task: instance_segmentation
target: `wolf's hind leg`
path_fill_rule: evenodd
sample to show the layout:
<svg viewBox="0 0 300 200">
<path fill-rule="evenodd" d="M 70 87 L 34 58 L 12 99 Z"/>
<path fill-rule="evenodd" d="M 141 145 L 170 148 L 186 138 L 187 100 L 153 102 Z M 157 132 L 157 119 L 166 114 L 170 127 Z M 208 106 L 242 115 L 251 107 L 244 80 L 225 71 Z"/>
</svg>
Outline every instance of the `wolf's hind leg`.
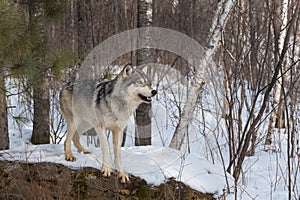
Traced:
<svg viewBox="0 0 300 200">
<path fill-rule="evenodd" d="M 90 152 L 83 147 L 80 142 L 80 133 L 79 135 L 78 131 L 76 131 L 73 136 L 72 140 L 74 145 L 77 149 L 79 153 L 82 152 L 85 154 L 89 154 Z"/>
<path fill-rule="evenodd" d="M 64 143 L 65 159 L 65 160 L 69 161 L 73 161 L 72 162 L 76 160 L 76 157 L 73 156 L 71 149 L 71 142 L 74 135 L 76 131 L 76 127 L 74 123 L 73 122 L 69 122 L 68 124 L 67 122 L 67 134 L 66 139 Z"/>
</svg>

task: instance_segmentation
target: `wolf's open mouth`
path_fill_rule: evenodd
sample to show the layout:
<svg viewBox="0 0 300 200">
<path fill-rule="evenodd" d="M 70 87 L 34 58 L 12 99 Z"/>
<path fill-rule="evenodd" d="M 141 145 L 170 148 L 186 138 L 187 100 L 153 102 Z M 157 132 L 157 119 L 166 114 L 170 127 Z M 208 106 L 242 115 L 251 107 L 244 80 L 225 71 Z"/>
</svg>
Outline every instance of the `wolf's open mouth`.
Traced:
<svg viewBox="0 0 300 200">
<path fill-rule="evenodd" d="M 151 97 L 147 97 L 141 94 L 138 94 L 139 97 L 143 100 L 147 102 L 151 102 Z"/>
</svg>

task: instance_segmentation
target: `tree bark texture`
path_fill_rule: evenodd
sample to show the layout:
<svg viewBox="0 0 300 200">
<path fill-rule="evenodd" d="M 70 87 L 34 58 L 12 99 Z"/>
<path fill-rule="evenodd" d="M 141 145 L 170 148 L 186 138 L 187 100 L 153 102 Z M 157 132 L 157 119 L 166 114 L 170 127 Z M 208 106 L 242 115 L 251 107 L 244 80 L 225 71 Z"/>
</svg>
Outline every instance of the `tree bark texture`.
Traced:
<svg viewBox="0 0 300 200">
<path fill-rule="evenodd" d="M 46 74 L 42 73 L 35 84 L 33 86 L 33 90 L 34 112 L 34 120 L 31 141 L 34 144 L 49 144 L 50 142 L 50 136 L 49 115 L 50 111 L 49 90 L 49 82 Z"/>
<path fill-rule="evenodd" d="M 4 77 L 4 73 L 3 68 L 1 69 L 0 67 L 0 150 L 4 150 L 9 148 L 9 144 L 8 125 L 7 110 L 6 97 L 5 82 Z"/>
<path fill-rule="evenodd" d="M 136 110 L 136 118 L 135 141 L 135 146 L 146 145 L 151 145 L 151 118 L 150 113 L 152 109 L 151 104 L 142 103 Z M 152 0 L 139 0 L 137 10 L 137 24 L 138 28 L 145 27 L 150 27 L 152 24 Z M 137 66 L 138 66 L 154 62 L 152 60 L 151 49 L 147 48 L 142 49 L 137 49 Z M 146 32 L 141 32 L 142 36 L 141 35 L 142 40 L 137 42 L 147 45 L 148 47 L 151 42 L 151 33 L 144 31 Z M 150 79 L 151 75 L 151 69 L 152 68 L 148 67 L 147 71 L 147 75 Z"/>
<path fill-rule="evenodd" d="M 286 38 L 287 30 L 286 28 L 287 24 L 288 0 L 277 0 L 273 2 L 273 4 L 275 9 L 274 12 L 274 17 L 273 24 L 275 39 L 275 61 L 279 62 L 278 61 L 279 57 L 282 52 L 285 38 Z M 274 133 L 274 129 L 276 128 L 276 122 L 278 122 L 277 124 L 277 128 L 282 128 L 283 107 L 283 95 L 282 91 L 283 87 L 283 83 L 284 75 L 282 74 L 282 70 L 280 70 L 278 76 L 278 80 L 276 81 L 275 88 L 275 93 L 274 98 L 273 109 L 270 116 L 270 120 L 266 137 L 265 142 L 265 148 L 269 145 L 273 144 L 272 143 L 272 137 Z"/>
</svg>

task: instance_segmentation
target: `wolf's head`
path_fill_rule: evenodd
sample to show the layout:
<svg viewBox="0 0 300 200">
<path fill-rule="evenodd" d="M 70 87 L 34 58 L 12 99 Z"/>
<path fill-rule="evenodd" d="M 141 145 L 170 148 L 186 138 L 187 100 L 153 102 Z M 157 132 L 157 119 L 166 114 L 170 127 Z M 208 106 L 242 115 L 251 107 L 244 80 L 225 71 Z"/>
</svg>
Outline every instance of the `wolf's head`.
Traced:
<svg viewBox="0 0 300 200">
<path fill-rule="evenodd" d="M 157 91 L 152 88 L 150 84 L 150 82 L 146 75 L 143 71 L 138 69 L 133 69 L 130 65 L 126 65 L 123 69 L 119 75 L 120 80 L 121 78 L 122 84 L 121 88 L 126 91 L 126 92 L 130 98 L 138 103 L 150 103 L 152 99 L 152 97 L 156 95 Z"/>
</svg>

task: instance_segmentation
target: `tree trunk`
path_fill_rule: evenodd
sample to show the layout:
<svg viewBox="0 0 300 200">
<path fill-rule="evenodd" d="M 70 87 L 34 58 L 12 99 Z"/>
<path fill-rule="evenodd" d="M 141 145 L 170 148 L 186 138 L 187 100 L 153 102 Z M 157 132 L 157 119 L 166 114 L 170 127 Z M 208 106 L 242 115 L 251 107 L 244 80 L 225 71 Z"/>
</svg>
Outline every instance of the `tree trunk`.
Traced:
<svg viewBox="0 0 300 200">
<path fill-rule="evenodd" d="M 288 0 L 276 0 L 278 1 L 274 1 L 274 6 L 276 9 L 274 14 L 275 16 L 273 22 L 274 33 L 276 42 L 275 47 L 275 59 L 276 63 L 277 63 L 282 52 L 285 38 L 287 33 L 287 28 L 286 28 L 288 21 L 287 23 L 288 11 Z M 272 136 L 274 133 L 274 129 L 276 126 L 276 121 L 280 122 L 282 118 L 283 108 L 283 100 L 282 102 L 283 96 L 282 90 L 283 84 L 283 79 L 284 75 L 282 74 L 282 70 L 280 70 L 278 75 L 278 79 L 275 86 L 275 96 L 274 98 L 273 109 L 271 113 L 268 129 L 265 141 L 265 148 L 267 151 L 268 145 L 272 145 Z M 282 128 L 279 125 L 278 128 Z M 279 19 L 281 20 L 276 20 Z"/>
<path fill-rule="evenodd" d="M 4 150 L 9 148 L 9 143 L 8 126 L 7 110 L 6 97 L 5 83 L 4 76 L 4 70 L 2 66 L 0 66 L 1 67 L 0 70 L 0 150 Z"/>
<path fill-rule="evenodd" d="M 136 114 L 135 143 L 136 146 L 145 145 L 151 145 L 151 118 L 150 113 L 152 108 L 151 104 L 142 103 L 137 109 Z M 138 28 L 145 27 L 151 27 L 152 23 L 152 0 L 138 0 L 137 17 L 137 24 Z M 144 49 L 137 49 L 137 67 L 144 64 L 148 64 L 153 62 L 152 60 L 151 49 L 146 48 Z M 150 46 L 151 40 L 151 33 L 146 30 L 145 32 L 140 32 L 142 40 L 137 42 L 147 45 L 145 46 Z M 151 74 L 151 69 L 149 66 L 147 70 L 147 75 L 150 80 Z"/>
<path fill-rule="evenodd" d="M 48 79 L 46 73 L 42 73 L 41 75 L 33 86 L 33 92 L 34 110 L 34 114 L 33 129 L 32 133 L 31 142 L 34 144 L 49 144 L 50 142 L 50 134 L 49 117 L 50 109 L 49 92 L 49 88 Z"/>
<path fill-rule="evenodd" d="M 180 119 L 178 125 L 177 125 L 173 136 L 170 144 L 170 148 L 173 148 L 179 150 L 183 144 L 188 132 L 188 124 L 191 122 L 193 118 L 193 114 L 196 107 L 197 101 L 204 85 L 203 81 L 200 86 L 200 87 L 194 89 L 194 87 L 191 88 L 187 97 L 185 105 L 180 115 Z"/>
<path fill-rule="evenodd" d="M 200 66 L 196 66 L 199 67 L 204 66 L 210 63 L 215 52 L 218 46 L 219 42 L 221 38 L 221 34 L 225 27 L 227 22 L 228 16 L 232 8 L 236 1 L 237 0 L 223 0 L 219 2 L 217 10 L 215 15 L 213 21 L 209 34 L 209 38 L 207 47 L 202 60 L 200 62 Z M 172 138 L 170 145 L 170 147 L 175 149 L 180 150 L 183 143 L 184 139 L 187 135 L 187 127 L 193 117 L 193 113 L 197 104 L 197 100 L 202 90 L 203 86 L 205 82 L 204 77 L 198 77 L 196 73 L 194 79 L 199 79 L 203 82 L 190 89 L 191 94 L 187 94 L 187 97 L 184 108 L 183 108 L 180 121 Z"/>
<path fill-rule="evenodd" d="M 253 7 L 253 2 L 249 1 L 248 7 L 250 28 L 250 47 L 251 45 L 250 54 L 250 69 L 249 71 L 251 83 L 250 85 L 252 90 L 254 91 L 255 85 L 256 84 L 258 80 L 257 71 L 258 68 L 257 63 L 257 43 L 256 38 L 257 40 L 256 29 L 257 27 L 255 26 L 256 14 Z M 257 137 L 257 133 L 258 132 L 254 131 L 252 137 L 251 143 L 251 147 L 249 151 L 247 152 L 248 156 L 253 156 L 255 153 L 256 141 Z"/>
</svg>

